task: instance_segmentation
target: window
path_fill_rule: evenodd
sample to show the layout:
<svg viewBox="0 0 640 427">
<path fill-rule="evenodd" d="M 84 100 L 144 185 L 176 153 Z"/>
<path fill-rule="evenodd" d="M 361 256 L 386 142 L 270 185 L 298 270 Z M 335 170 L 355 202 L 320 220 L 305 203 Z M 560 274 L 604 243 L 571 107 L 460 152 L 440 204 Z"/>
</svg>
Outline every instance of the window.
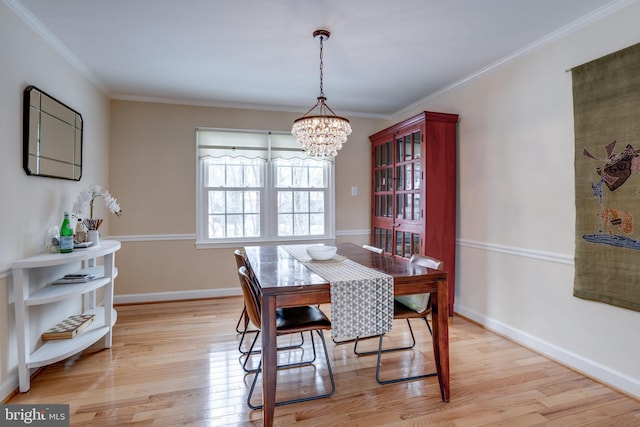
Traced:
<svg viewBox="0 0 640 427">
<path fill-rule="evenodd" d="M 332 160 L 319 160 L 307 157 L 293 136 L 279 133 L 201 129 L 197 129 L 198 160 L 196 209 L 197 243 L 201 245 L 226 243 L 330 239 L 334 238 L 334 193 L 333 174 L 334 164 Z"/>
<path fill-rule="evenodd" d="M 207 207 L 207 239 L 255 237 L 260 237 L 260 202 L 263 189 L 263 161 L 259 159 L 235 158 L 227 156 L 216 158 L 204 158 L 203 162 Z"/>
</svg>

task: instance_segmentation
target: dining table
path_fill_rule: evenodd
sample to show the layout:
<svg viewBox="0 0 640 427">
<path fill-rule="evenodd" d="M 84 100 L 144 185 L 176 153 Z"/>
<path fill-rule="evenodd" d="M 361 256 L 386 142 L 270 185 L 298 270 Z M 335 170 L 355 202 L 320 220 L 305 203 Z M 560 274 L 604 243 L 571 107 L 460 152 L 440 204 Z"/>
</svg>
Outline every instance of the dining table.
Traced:
<svg viewBox="0 0 640 427">
<path fill-rule="evenodd" d="M 331 285 L 327 280 L 315 273 L 304 263 L 297 259 L 282 245 L 265 245 L 263 246 L 248 246 L 244 248 L 249 263 L 258 281 L 261 295 L 262 371 L 263 426 L 272 426 L 274 421 L 277 369 L 277 355 L 276 312 L 277 308 L 331 303 Z M 387 254 L 378 254 L 351 243 L 338 243 L 337 248 L 337 255 L 369 268 L 393 277 L 393 291 L 395 296 L 425 293 L 431 293 L 432 317 L 433 350 L 441 397 L 443 401 L 448 402 L 450 398 L 448 323 L 449 314 L 447 276 L 446 272 L 425 267 L 409 262 L 405 259 Z"/>
</svg>

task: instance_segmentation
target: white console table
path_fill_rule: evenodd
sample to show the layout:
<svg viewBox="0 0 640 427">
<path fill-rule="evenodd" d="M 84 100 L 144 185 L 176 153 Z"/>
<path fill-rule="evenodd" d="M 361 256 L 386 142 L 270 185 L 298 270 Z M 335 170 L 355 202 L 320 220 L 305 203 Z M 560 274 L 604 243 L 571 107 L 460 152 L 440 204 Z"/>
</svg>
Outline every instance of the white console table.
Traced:
<svg viewBox="0 0 640 427">
<path fill-rule="evenodd" d="M 115 252 L 121 248 L 120 241 L 104 240 L 97 246 L 84 249 L 77 249 L 70 253 L 46 253 L 15 261 L 13 265 L 13 282 L 15 306 L 16 331 L 18 354 L 18 369 L 20 392 L 27 392 L 30 388 L 30 370 L 57 362 L 79 352 L 95 343 L 104 337 L 104 348 L 110 348 L 112 344 L 112 330 L 117 318 L 117 314 L 113 307 L 114 279 L 118 273 L 115 267 Z M 60 301 L 80 295 L 84 295 L 83 304 L 83 314 L 95 314 L 95 320 L 92 324 L 73 338 L 60 340 L 46 341 L 38 348 L 33 351 L 30 339 L 29 307 Z M 38 269 L 43 269 L 74 263 L 81 263 L 83 273 L 93 273 L 96 279 L 83 283 L 55 285 L 48 283 L 34 290 L 30 285 L 30 277 Z M 96 307 L 95 291 L 104 287 L 104 306 Z M 96 259 L 103 257 L 102 265 L 96 265 Z"/>
</svg>

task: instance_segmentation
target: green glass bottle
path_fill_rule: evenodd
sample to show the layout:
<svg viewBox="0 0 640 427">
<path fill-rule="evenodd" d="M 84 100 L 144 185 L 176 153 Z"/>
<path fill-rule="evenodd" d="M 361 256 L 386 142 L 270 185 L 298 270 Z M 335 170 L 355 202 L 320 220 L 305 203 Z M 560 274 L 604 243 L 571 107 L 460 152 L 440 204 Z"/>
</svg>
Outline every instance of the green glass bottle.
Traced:
<svg viewBox="0 0 640 427">
<path fill-rule="evenodd" d="M 61 226 L 60 233 L 60 253 L 68 253 L 73 251 L 74 241 L 73 230 L 70 225 L 68 212 L 64 212 L 64 219 Z"/>
</svg>

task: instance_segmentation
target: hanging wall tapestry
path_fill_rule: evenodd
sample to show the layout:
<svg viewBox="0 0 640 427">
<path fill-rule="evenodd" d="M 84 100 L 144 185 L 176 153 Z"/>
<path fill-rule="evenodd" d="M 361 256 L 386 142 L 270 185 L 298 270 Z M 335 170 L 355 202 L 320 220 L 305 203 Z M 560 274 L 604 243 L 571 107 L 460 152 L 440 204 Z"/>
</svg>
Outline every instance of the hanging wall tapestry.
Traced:
<svg viewBox="0 0 640 427">
<path fill-rule="evenodd" d="M 640 43 L 572 69 L 575 137 L 575 172 L 576 228 L 574 296 L 640 311 Z"/>
</svg>

